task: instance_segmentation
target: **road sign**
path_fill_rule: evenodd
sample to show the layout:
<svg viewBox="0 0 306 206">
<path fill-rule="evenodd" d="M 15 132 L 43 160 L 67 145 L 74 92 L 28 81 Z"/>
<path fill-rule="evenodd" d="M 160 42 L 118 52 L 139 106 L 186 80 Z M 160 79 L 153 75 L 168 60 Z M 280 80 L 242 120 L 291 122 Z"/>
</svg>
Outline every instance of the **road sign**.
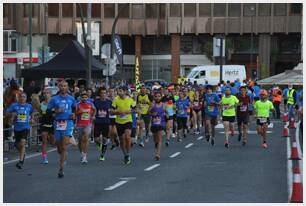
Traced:
<svg viewBox="0 0 306 206">
<path fill-rule="evenodd" d="M 220 57 L 220 52 L 221 42 L 220 38 L 216 37 L 214 37 L 213 40 L 213 56 L 216 57 Z M 223 48 L 222 55 L 224 58 L 225 54 L 225 40 L 223 37 Z"/>
</svg>

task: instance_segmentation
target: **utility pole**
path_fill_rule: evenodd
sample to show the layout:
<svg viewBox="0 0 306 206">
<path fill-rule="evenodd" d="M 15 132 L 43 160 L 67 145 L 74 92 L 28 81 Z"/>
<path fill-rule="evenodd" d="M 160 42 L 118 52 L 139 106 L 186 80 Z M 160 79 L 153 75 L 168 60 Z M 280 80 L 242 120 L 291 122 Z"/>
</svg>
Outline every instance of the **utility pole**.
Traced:
<svg viewBox="0 0 306 206">
<path fill-rule="evenodd" d="M 31 69 L 32 67 L 32 3 L 30 3 L 28 4 L 28 8 L 29 24 L 29 65 Z"/>
<path fill-rule="evenodd" d="M 90 86 L 91 76 L 91 50 L 86 40 L 87 39 L 86 36 L 87 36 L 85 32 L 85 28 L 83 15 L 83 11 L 80 3 L 78 3 L 79 11 L 80 9 L 81 21 L 82 28 L 84 47 L 85 45 L 86 59 L 87 66 L 86 73 L 86 86 L 88 87 Z"/>
</svg>

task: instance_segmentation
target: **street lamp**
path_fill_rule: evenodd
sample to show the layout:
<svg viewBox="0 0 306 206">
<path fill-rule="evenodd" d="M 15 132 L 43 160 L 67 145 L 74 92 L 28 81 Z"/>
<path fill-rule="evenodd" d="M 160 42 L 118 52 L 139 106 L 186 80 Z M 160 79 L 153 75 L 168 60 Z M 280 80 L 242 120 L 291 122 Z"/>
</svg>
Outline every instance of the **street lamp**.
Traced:
<svg viewBox="0 0 306 206">
<path fill-rule="evenodd" d="M 253 62 L 252 64 L 253 56 L 253 17 L 255 9 L 254 5 L 253 4 L 250 8 L 251 12 L 251 40 L 250 44 L 251 48 L 250 53 L 250 69 L 253 74 L 253 64 L 252 66 Z M 256 75 L 257 77 L 257 73 L 256 71 Z M 254 77 L 256 76 L 254 75 L 253 75 Z"/>
</svg>

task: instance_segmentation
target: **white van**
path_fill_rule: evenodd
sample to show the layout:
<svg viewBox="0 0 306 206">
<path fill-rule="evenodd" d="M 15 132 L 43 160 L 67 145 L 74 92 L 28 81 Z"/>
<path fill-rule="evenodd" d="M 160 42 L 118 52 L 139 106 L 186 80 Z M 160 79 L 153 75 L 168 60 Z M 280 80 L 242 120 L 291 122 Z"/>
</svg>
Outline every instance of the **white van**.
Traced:
<svg viewBox="0 0 306 206">
<path fill-rule="evenodd" d="M 208 65 L 204 66 L 198 66 L 192 69 L 190 73 L 187 76 L 187 80 L 188 80 L 193 83 L 196 82 L 199 86 L 201 84 L 204 85 L 207 80 L 209 85 L 216 85 L 219 83 L 220 79 L 220 66 L 218 65 Z M 246 77 L 245 65 L 223 65 L 222 68 L 223 73 L 222 78 L 222 80 L 226 82 L 227 81 L 233 82 L 238 79 L 242 82 Z"/>
</svg>

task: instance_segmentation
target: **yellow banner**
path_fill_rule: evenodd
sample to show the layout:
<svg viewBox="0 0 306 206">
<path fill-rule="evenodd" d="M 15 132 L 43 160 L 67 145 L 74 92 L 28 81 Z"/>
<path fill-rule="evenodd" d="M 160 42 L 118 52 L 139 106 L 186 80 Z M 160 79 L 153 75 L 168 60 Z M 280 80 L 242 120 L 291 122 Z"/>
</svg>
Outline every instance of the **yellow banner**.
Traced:
<svg viewBox="0 0 306 206">
<path fill-rule="evenodd" d="M 140 85 L 140 68 L 139 59 L 137 56 L 135 59 L 135 87 L 136 91 L 137 91 Z"/>
</svg>

